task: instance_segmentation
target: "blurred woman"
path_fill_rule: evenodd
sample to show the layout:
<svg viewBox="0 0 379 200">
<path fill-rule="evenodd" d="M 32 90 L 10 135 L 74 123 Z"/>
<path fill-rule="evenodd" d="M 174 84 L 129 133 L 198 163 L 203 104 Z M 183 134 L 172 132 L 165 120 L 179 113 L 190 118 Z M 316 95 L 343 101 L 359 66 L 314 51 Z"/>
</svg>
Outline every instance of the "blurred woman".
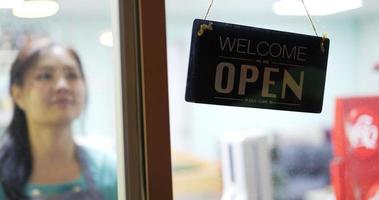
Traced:
<svg viewBox="0 0 379 200">
<path fill-rule="evenodd" d="M 72 49 L 53 42 L 47 38 L 29 41 L 20 51 L 11 68 L 10 79 L 10 91 L 14 104 L 14 111 L 12 120 L 3 137 L 0 149 L 0 200 L 9 199 L 13 200 L 24 199 L 58 199 L 116 200 L 117 196 L 114 156 L 110 156 L 95 150 L 83 147 L 76 144 L 73 138 L 72 126 L 75 119 L 79 117 L 86 103 L 86 85 L 84 73 L 78 54 Z"/>
</svg>

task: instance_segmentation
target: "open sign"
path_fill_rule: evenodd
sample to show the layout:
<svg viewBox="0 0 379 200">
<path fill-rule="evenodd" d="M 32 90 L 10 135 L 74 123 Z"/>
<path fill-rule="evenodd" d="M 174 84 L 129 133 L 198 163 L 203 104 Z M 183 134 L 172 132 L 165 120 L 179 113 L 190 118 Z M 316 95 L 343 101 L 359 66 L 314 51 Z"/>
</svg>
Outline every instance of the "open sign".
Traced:
<svg viewBox="0 0 379 200">
<path fill-rule="evenodd" d="M 322 108 L 329 44 L 329 39 L 299 34 L 250 27 L 196 19 L 193 25 L 193 29 L 186 92 L 186 100 L 192 102 L 225 105 L 262 108 L 297 111 L 320 113 Z"/>
</svg>

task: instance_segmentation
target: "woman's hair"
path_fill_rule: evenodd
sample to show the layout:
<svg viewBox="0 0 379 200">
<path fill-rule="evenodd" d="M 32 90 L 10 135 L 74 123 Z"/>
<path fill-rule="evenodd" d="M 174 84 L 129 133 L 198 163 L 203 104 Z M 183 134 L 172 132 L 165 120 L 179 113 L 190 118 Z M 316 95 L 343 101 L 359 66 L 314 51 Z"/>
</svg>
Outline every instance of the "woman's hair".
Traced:
<svg viewBox="0 0 379 200">
<path fill-rule="evenodd" d="M 26 118 L 24 111 L 15 103 L 14 104 L 13 117 L 2 138 L 2 142 L 0 148 L 0 182 L 8 199 L 28 199 L 24 193 L 24 189 L 31 175 L 33 163 Z M 22 47 L 16 59 L 11 66 L 10 79 L 10 92 L 12 96 L 12 86 L 16 85 L 22 87 L 24 83 L 24 79 L 27 72 L 35 65 L 42 55 L 56 46 L 64 47 L 73 57 L 77 62 L 83 79 L 84 81 L 84 75 L 80 59 L 77 53 L 73 49 L 65 47 L 59 44 L 55 43 L 48 39 L 40 39 L 36 40 L 32 40 Z"/>
</svg>

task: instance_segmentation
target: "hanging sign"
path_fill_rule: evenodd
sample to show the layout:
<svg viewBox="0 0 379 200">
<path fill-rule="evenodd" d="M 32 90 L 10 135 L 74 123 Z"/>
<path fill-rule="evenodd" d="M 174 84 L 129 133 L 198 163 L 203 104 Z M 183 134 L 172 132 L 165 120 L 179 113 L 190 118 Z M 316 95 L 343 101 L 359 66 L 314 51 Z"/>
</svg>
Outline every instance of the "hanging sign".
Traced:
<svg viewBox="0 0 379 200">
<path fill-rule="evenodd" d="M 328 55 L 329 39 L 307 35 L 284 32 L 204 20 L 196 19 L 193 24 L 193 29 L 185 100 L 191 102 L 224 105 L 273 109 L 305 112 L 320 113 L 322 109 Z"/>
</svg>

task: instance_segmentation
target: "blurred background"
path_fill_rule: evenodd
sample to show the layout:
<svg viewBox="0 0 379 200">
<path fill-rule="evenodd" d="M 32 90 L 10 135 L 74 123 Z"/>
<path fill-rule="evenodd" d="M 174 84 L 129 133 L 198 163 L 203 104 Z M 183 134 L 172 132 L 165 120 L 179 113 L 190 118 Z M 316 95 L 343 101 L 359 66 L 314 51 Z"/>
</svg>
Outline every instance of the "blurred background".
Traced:
<svg viewBox="0 0 379 200">
<path fill-rule="evenodd" d="M 239 187 L 237 183 L 229 185 L 223 170 L 227 164 L 223 163 L 223 138 L 242 132 L 248 138 L 263 132 L 268 139 L 267 146 L 270 152 L 273 199 L 323 199 L 334 198 L 329 173 L 329 166 L 333 156 L 331 139 L 336 115 L 335 106 L 337 98 L 363 97 L 379 95 L 379 74 L 377 70 L 379 66 L 379 0 L 348 1 L 330 0 L 305 1 L 319 35 L 326 34 L 330 41 L 330 45 L 323 108 L 321 114 L 313 114 L 294 112 L 209 105 L 189 103 L 184 101 L 193 19 L 198 18 L 203 19 L 211 0 L 166 0 L 167 38 L 171 135 L 173 152 L 174 186 L 175 199 L 220 199 L 228 189 L 234 190 Z M 207 19 L 217 21 L 291 32 L 315 35 L 300 0 L 295 1 L 273 0 L 256 1 L 252 0 L 215 0 Z M 253 191 L 254 184 L 248 184 L 245 189 Z M 252 165 L 262 165 L 257 158 Z M 249 168 L 240 173 L 252 171 L 254 167 Z M 229 138 L 229 144 L 234 142 Z M 242 187 L 239 193 L 244 193 Z M 260 183 L 255 179 L 251 181 Z M 238 162 L 234 157 L 234 163 Z M 252 197 L 247 199 L 257 199 Z"/>
</svg>

